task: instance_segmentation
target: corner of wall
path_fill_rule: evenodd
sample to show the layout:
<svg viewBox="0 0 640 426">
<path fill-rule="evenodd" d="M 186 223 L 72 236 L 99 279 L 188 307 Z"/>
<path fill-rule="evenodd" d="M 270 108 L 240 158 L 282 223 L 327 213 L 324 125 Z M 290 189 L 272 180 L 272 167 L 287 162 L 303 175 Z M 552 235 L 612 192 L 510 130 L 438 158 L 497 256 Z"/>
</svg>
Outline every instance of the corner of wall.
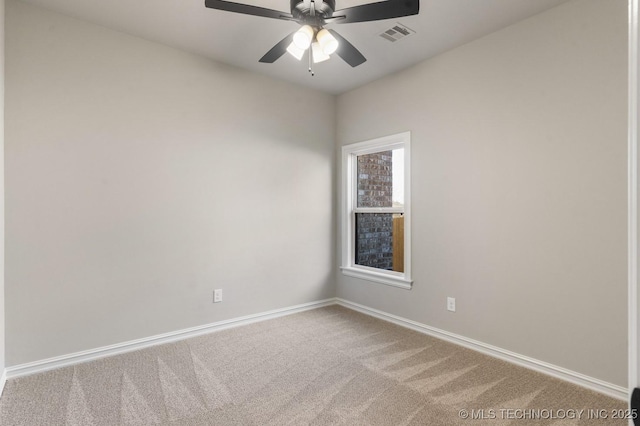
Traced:
<svg viewBox="0 0 640 426">
<path fill-rule="evenodd" d="M 5 0 L 0 0 L 0 21 L 2 24 L 2 31 L 0 31 L 0 370 L 3 374 L 0 378 L 0 397 L 6 381 L 5 358 L 5 332 L 4 285 L 4 55 L 4 49 L 5 39 L 4 35 L 5 7 Z"/>
</svg>

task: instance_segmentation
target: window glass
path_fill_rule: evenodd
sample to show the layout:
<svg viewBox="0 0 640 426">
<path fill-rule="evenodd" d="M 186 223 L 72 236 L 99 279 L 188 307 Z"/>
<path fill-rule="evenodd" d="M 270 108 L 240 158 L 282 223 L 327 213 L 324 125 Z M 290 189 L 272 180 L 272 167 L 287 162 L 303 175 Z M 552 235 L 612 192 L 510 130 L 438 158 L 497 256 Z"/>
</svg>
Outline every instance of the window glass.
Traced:
<svg viewBox="0 0 640 426">
<path fill-rule="evenodd" d="M 404 204 L 404 148 L 357 155 L 357 196 L 355 220 L 355 264 L 369 267 L 402 272 L 404 268 L 404 239 L 403 212 L 392 213 L 358 212 L 359 208 L 402 208 Z"/>
</svg>

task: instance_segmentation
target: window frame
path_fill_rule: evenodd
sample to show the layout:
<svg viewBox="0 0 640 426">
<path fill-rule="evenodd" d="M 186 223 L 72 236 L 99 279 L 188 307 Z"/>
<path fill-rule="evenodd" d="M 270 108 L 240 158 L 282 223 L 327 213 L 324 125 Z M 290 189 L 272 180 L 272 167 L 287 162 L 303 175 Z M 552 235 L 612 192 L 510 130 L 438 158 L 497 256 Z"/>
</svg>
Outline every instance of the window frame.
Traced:
<svg viewBox="0 0 640 426">
<path fill-rule="evenodd" d="M 411 262 L 411 183 L 410 174 L 411 150 L 411 132 L 405 132 L 343 146 L 342 150 L 341 211 L 341 231 L 342 263 L 340 269 L 344 275 L 369 281 L 407 289 L 412 289 Z M 398 208 L 367 208 L 357 207 L 357 157 L 359 156 L 404 147 L 404 272 L 391 271 L 355 264 L 355 213 L 392 213 Z"/>
</svg>

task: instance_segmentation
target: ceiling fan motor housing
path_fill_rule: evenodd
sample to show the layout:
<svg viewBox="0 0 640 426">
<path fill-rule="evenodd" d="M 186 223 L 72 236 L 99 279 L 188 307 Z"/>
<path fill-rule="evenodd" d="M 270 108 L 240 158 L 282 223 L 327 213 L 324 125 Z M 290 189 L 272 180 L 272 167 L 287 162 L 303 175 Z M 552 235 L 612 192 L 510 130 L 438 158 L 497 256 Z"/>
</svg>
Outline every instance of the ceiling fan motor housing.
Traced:
<svg viewBox="0 0 640 426">
<path fill-rule="evenodd" d="M 291 0 L 290 4 L 291 6 L 291 14 L 298 20 L 313 26 L 319 26 L 323 24 L 324 19 L 330 18 L 333 14 L 335 10 L 335 0 L 325 0 L 316 2 L 312 0 Z M 312 2 L 315 12 L 315 16 L 311 16 L 311 8 Z"/>
</svg>

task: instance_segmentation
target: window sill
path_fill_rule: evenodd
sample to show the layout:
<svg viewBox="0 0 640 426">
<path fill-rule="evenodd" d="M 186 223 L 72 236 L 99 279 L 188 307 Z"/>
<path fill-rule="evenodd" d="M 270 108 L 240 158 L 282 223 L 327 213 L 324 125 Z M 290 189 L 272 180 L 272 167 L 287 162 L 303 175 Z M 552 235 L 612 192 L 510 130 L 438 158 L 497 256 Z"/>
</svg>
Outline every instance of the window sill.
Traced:
<svg viewBox="0 0 640 426">
<path fill-rule="evenodd" d="M 341 267 L 342 273 L 347 276 L 358 278 L 382 284 L 410 290 L 412 287 L 412 280 L 409 280 L 400 275 L 396 276 L 388 273 L 372 271 L 368 269 L 353 267 Z"/>
</svg>

